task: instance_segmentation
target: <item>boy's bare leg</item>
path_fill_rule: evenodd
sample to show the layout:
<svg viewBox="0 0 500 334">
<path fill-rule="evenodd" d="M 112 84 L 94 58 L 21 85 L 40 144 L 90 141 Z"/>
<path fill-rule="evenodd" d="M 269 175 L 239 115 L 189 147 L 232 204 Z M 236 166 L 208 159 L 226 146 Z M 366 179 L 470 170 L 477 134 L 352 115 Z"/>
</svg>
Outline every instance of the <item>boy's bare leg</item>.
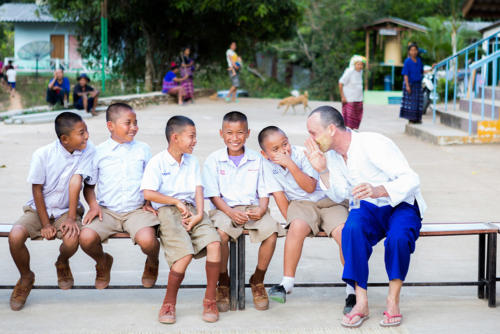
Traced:
<svg viewBox="0 0 500 334">
<path fill-rule="evenodd" d="M 82 95 L 83 110 L 84 109 L 85 111 L 89 111 L 87 110 L 88 106 L 88 100 L 87 95 Z"/>
<path fill-rule="evenodd" d="M 291 222 L 288 231 L 285 241 L 284 252 L 284 277 L 295 277 L 296 271 L 301 255 L 305 238 L 311 233 L 311 229 L 305 221 L 297 219 Z"/>
<path fill-rule="evenodd" d="M 97 115 L 96 108 L 98 104 L 99 93 L 96 93 L 94 97 L 93 106 L 91 111 L 92 115 L 96 116 Z"/>
<path fill-rule="evenodd" d="M 159 261 L 158 257 L 160 246 L 158 239 L 156 238 L 155 229 L 152 227 L 144 227 L 137 232 L 135 236 L 135 242 L 140 246 L 142 251 L 147 257 L 143 274 L 142 278 L 142 282 L 143 286 L 149 288 L 153 286 L 156 282 L 158 275 Z"/>
<path fill-rule="evenodd" d="M 220 272 L 221 276 L 223 274 L 227 275 L 227 267 L 229 256 L 229 238 L 230 238 L 226 233 L 219 229 L 217 230 L 221 239 L 220 250 L 221 255 L 220 266 Z"/>
<path fill-rule="evenodd" d="M 342 251 L 342 231 L 345 224 L 342 224 L 337 227 L 331 232 L 331 236 L 335 241 L 338 244 L 339 250 L 340 259 L 343 266 L 345 263 L 345 262 Z"/>
<path fill-rule="evenodd" d="M 110 273 L 113 261 L 113 257 L 103 251 L 101 240 L 98 234 L 93 230 L 89 228 L 85 228 L 80 232 L 80 236 L 79 240 L 82 250 L 88 255 L 96 261 L 96 276 L 95 285 L 97 289 L 102 289 L 106 288 L 109 284 L 110 278 Z"/>
<path fill-rule="evenodd" d="M 18 269 L 20 273 L 21 278 L 21 284 L 24 286 L 28 285 L 32 280 L 35 274 L 30 270 L 30 255 L 25 243 L 29 236 L 27 230 L 22 226 L 18 225 L 13 227 L 13 228 L 9 234 L 9 244 L 10 252 L 15 264 Z"/>
<path fill-rule="evenodd" d="M 264 271 L 266 271 L 274 253 L 274 252 L 276 245 L 277 237 L 277 233 L 274 233 L 262 242 L 260 248 L 259 246 L 258 260 L 257 269 Z"/>
</svg>

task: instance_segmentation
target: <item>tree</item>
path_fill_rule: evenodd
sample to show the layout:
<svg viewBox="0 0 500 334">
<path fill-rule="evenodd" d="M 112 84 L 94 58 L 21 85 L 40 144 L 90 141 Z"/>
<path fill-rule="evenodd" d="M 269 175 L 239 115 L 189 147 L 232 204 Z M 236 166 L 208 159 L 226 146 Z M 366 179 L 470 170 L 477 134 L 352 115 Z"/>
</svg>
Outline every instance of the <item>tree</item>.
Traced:
<svg viewBox="0 0 500 334">
<path fill-rule="evenodd" d="M 135 0 L 108 0 L 108 30 L 109 56 L 118 71 L 122 71 L 126 76 L 134 78 L 144 76 L 146 90 L 150 90 L 154 80 L 159 81 L 166 68 L 165 64 L 177 57 L 183 46 L 189 45 L 202 57 L 201 62 L 209 62 L 217 59 L 224 60 L 224 51 L 232 40 L 236 40 L 243 49 L 252 47 L 259 41 L 270 41 L 289 37 L 293 31 L 295 23 L 301 16 L 294 0 L 267 0 L 255 1 L 233 0 L 179 0 L 171 1 L 151 0 L 147 1 Z M 77 22 L 81 41 L 82 56 L 99 58 L 100 50 L 100 2 L 96 0 L 48 0 L 47 3 L 52 14 L 61 19 L 68 19 Z"/>
</svg>

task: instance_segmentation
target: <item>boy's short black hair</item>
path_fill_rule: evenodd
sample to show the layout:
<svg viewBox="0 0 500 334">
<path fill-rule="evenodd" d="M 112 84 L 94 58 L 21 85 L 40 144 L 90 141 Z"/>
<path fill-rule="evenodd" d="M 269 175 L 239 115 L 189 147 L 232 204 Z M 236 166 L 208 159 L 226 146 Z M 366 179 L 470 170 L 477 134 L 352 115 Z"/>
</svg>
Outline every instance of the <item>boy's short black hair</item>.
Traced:
<svg viewBox="0 0 500 334">
<path fill-rule="evenodd" d="M 58 137 L 60 139 L 62 135 L 66 135 L 69 136 L 74 127 L 76 123 L 80 122 L 84 122 L 81 116 L 75 113 L 71 112 L 63 112 L 56 117 L 55 122 L 55 130 Z"/>
<path fill-rule="evenodd" d="M 114 103 L 108 106 L 107 110 L 106 111 L 106 121 L 115 121 L 123 110 L 128 110 L 133 111 L 133 108 L 128 104 L 120 102 L 116 103 Z"/>
<path fill-rule="evenodd" d="M 184 116 L 178 115 L 171 117 L 167 122 L 165 130 L 166 139 L 169 144 L 172 133 L 179 133 L 187 126 L 195 126 L 195 123 L 189 118 Z"/>
<path fill-rule="evenodd" d="M 245 123 L 248 127 L 248 123 L 246 115 L 238 111 L 233 111 L 226 113 L 223 118 L 223 123 L 226 122 L 230 122 L 230 123 L 234 122 L 238 122 Z"/>
<path fill-rule="evenodd" d="M 262 150 L 264 150 L 264 146 L 263 144 L 265 139 L 270 135 L 274 133 L 280 133 L 284 135 L 286 138 L 286 136 L 285 132 L 278 127 L 276 126 L 267 126 L 259 132 L 258 137 L 258 141 L 260 146 Z"/>
</svg>

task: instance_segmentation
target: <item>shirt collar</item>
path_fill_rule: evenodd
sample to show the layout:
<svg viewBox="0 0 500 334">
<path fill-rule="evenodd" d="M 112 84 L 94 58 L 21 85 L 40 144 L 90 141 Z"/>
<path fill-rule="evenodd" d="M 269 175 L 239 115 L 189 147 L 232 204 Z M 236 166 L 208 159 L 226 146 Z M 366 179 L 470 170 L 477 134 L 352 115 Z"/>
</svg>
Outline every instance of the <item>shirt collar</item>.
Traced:
<svg viewBox="0 0 500 334">
<path fill-rule="evenodd" d="M 256 160 L 256 159 L 255 155 L 251 152 L 245 147 L 244 146 L 244 151 L 243 156 L 239 164 L 239 166 L 243 165 L 246 161 L 251 161 Z M 218 158 L 219 161 L 223 161 L 227 162 L 230 160 L 229 157 L 227 150 L 227 147 L 226 147 L 220 151 L 222 152 L 221 153 Z"/>
<path fill-rule="evenodd" d="M 132 142 L 123 143 L 119 143 L 110 137 L 107 141 L 107 144 L 111 150 L 112 151 L 116 149 L 117 147 L 122 146 L 129 148 L 135 143 L 135 140 L 130 141 Z"/>
<path fill-rule="evenodd" d="M 71 153 L 64 148 L 65 147 L 61 144 L 60 140 L 57 140 L 57 146 L 58 150 L 62 153 L 64 157 L 68 158 L 69 157 L 78 156 L 82 155 L 82 151 L 78 150 L 74 150 L 73 153 Z"/>
<path fill-rule="evenodd" d="M 173 166 L 174 165 L 181 165 L 185 163 L 186 154 L 184 154 L 182 155 L 180 164 L 178 164 L 178 163 L 170 153 L 168 150 L 165 150 L 165 159 L 169 165 Z"/>
</svg>

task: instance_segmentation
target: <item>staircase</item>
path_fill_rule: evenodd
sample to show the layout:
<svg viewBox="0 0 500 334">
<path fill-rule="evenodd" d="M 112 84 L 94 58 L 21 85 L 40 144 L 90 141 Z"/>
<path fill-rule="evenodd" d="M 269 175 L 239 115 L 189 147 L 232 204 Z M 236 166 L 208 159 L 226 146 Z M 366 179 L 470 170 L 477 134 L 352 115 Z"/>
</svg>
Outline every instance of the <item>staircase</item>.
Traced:
<svg viewBox="0 0 500 334">
<path fill-rule="evenodd" d="M 449 85 L 453 85 L 453 103 L 449 102 L 446 96 L 444 104 L 434 105 L 432 115 L 424 115 L 422 124 L 408 124 L 405 129 L 406 133 L 438 145 L 500 143 L 500 91 L 498 69 L 499 71 L 500 52 L 498 44 L 498 39 L 500 32 L 473 44 L 440 62 L 435 67 L 435 77 L 439 67 L 445 70 L 446 85 L 445 92 Z M 465 64 L 465 74 L 464 82 L 467 92 L 467 97 L 457 101 L 457 68 L 459 63 Z M 484 81 L 478 84 L 479 88 L 477 93 L 473 90 L 471 76 L 478 71 L 484 74 Z M 486 49 L 485 56 L 478 58 L 478 52 L 479 48 Z M 434 79 L 434 94 L 436 94 L 437 81 Z M 469 56 L 473 56 L 474 62 L 469 64 Z"/>
</svg>

